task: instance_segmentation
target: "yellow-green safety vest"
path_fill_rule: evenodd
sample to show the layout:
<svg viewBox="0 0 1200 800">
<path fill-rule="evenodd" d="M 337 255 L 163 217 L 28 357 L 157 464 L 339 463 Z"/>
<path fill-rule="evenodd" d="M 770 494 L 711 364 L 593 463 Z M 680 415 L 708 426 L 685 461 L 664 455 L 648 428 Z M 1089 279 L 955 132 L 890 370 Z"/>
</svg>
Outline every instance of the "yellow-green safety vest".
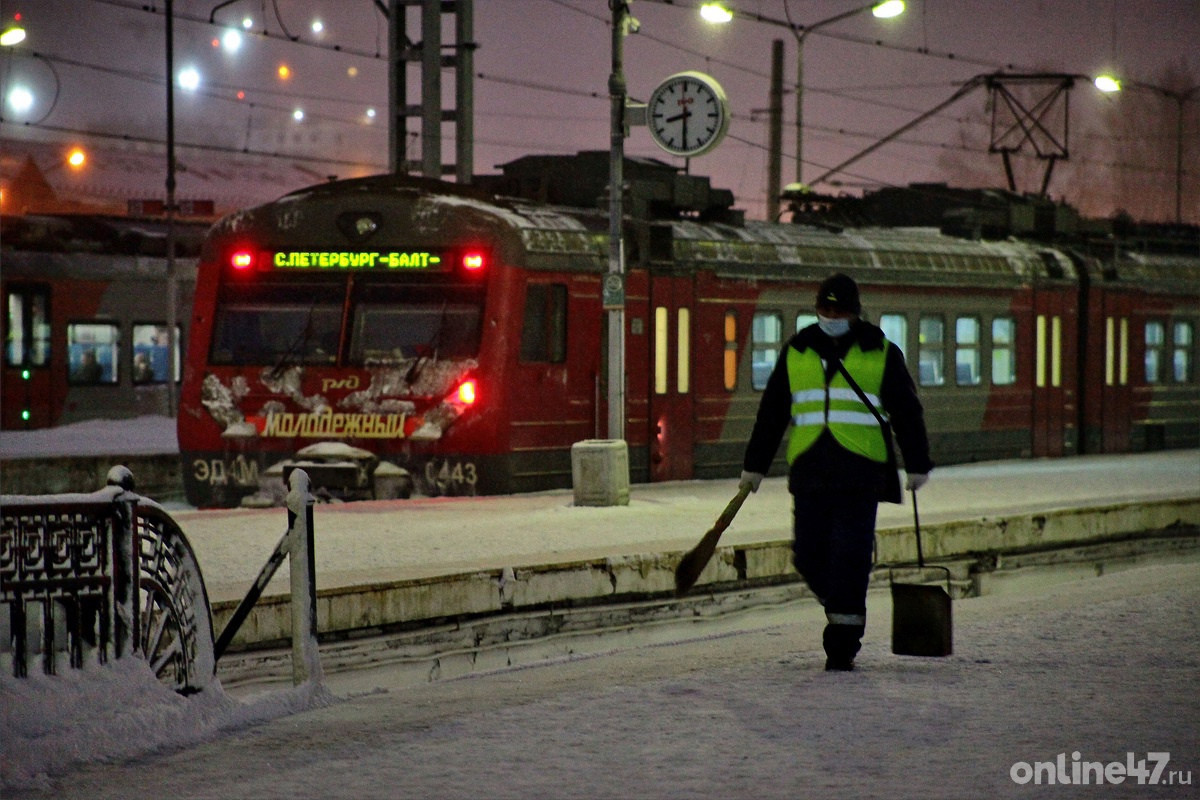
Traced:
<svg viewBox="0 0 1200 800">
<path fill-rule="evenodd" d="M 845 449 L 879 463 L 886 463 L 888 452 L 879 421 L 838 370 L 827 385 L 825 378 L 825 368 L 819 355 L 811 348 L 801 352 L 790 346 L 787 353 L 787 367 L 792 398 L 791 410 L 793 426 L 790 434 L 786 455 L 789 464 L 813 445 L 825 429 L 829 430 L 837 442 Z M 863 351 L 857 343 L 852 346 L 843 360 L 845 367 L 874 406 L 883 415 L 880 394 L 889 343 L 885 341 L 883 348 Z"/>
</svg>

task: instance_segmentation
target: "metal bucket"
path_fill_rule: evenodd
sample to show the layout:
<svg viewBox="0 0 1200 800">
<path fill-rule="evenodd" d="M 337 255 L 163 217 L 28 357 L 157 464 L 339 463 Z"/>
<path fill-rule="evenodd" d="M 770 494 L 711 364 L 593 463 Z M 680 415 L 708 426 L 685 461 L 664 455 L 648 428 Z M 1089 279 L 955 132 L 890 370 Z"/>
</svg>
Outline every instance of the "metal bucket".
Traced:
<svg viewBox="0 0 1200 800">
<path fill-rule="evenodd" d="M 938 566 L 933 568 L 946 571 L 947 589 L 937 585 L 898 583 L 894 580 L 894 568 L 888 572 L 893 603 L 893 624 L 892 651 L 898 655 L 941 657 L 952 654 L 952 601 L 948 591 L 950 584 L 950 569 Z M 919 518 L 915 490 L 912 494 L 919 568 L 925 569 L 921 544 Z"/>
</svg>

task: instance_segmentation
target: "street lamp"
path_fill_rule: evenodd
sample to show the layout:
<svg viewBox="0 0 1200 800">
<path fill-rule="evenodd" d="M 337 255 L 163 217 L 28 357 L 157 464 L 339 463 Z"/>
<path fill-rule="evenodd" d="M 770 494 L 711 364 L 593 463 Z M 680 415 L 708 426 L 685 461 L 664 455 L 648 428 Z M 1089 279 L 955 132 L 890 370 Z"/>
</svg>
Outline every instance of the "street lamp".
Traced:
<svg viewBox="0 0 1200 800">
<path fill-rule="evenodd" d="M 807 36 L 816 30 L 869 10 L 874 16 L 881 19 L 896 17 L 905 11 L 905 0 L 876 0 L 878 1 L 856 7 L 806 26 L 793 23 L 790 19 L 781 20 L 752 13 L 743 12 L 730 8 L 723 2 L 707 2 L 701 8 L 701 16 L 707 21 L 717 23 L 728 22 L 737 17 L 786 28 L 794 35 L 797 45 L 797 66 L 795 87 L 796 109 L 796 171 L 796 183 L 803 185 L 803 126 L 804 46 Z M 778 187 L 773 187 L 772 191 L 778 195 Z M 785 13 L 788 8 L 785 1 Z"/>
<path fill-rule="evenodd" d="M 1154 92 L 1174 101 L 1177 106 L 1176 126 L 1175 201 L 1175 224 L 1182 224 L 1182 184 L 1184 103 L 1200 96 L 1200 85 L 1181 91 L 1172 90 L 1165 87 L 1129 80 L 1122 80 L 1110 75 L 1099 75 L 1093 82 L 1097 89 L 1105 93 L 1117 93 L 1128 87 Z"/>
</svg>

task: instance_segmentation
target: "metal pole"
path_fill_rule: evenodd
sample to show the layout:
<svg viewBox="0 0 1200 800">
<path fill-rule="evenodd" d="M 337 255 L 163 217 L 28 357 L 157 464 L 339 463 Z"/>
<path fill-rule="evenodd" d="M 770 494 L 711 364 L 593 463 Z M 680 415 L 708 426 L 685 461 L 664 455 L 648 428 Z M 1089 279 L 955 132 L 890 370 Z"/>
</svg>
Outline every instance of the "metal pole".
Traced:
<svg viewBox="0 0 1200 800">
<path fill-rule="evenodd" d="M 780 212 L 782 145 L 782 95 L 783 43 L 782 39 L 775 39 L 772 46 L 771 79 L 769 105 L 769 135 L 767 217 L 768 221 L 773 222 L 777 220 Z"/>
<path fill-rule="evenodd" d="M 458 0 L 456 19 L 456 114 L 455 118 L 456 132 L 456 181 L 463 184 L 471 183 L 473 176 L 473 141 L 474 137 L 473 120 L 473 56 L 476 45 L 473 39 L 473 0 Z"/>
<path fill-rule="evenodd" d="M 796 157 L 795 178 L 796 183 L 803 186 L 803 96 L 804 74 L 804 43 L 807 31 L 796 35 L 797 52 L 796 83 L 795 89 L 796 111 L 795 134 L 796 143 L 795 150 Z"/>
<path fill-rule="evenodd" d="M 625 124 L 626 84 L 623 72 L 623 41 L 628 21 L 628 4 L 623 0 L 613 0 L 612 38 L 611 55 L 612 60 L 609 87 L 611 106 L 609 200 L 610 231 L 609 261 L 604 303 L 608 316 L 607 352 L 608 364 L 608 439 L 625 439 L 625 339 L 623 217 L 623 171 Z"/>
<path fill-rule="evenodd" d="M 422 148 L 422 174 L 427 178 L 440 179 L 442 162 L 441 143 L 442 120 L 441 89 L 441 0 L 424 0 L 422 11 L 422 119 L 421 126 Z"/>
<path fill-rule="evenodd" d="M 1177 103 L 1176 157 L 1175 221 L 1177 225 L 1182 225 L 1182 169 L 1183 135 L 1184 101 L 1187 95 L 1181 94 L 1173 96 Z"/>
<path fill-rule="evenodd" d="M 406 36 L 407 8 L 400 5 L 400 0 L 388 0 L 389 36 L 388 40 L 389 102 L 388 154 L 389 158 L 389 173 L 406 174 L 407 113 L 406 60 L 407 40 Z"/>
<path fill-rule="evenodd" d="M 317 640 L 313 515 L 314 498 L 309 491 L 311 479 L 303 469 L 294 469 L 289 478 L 290 489 L 287 499 L 289 526 L 289 541 L 288 550 L 291 596 L 292 650 L 293 684 L 298 685 L 310 681 L 321 683 L 323 676 Z"/>
<path fill-rule="evenodd" d="M 166 217 L 167 221 L 166 247 L 168 354 L 167 396 L 168 416 L 175 416 L 177 407 L 177 395 L 176 374 L 178 366 L 177 349 L 177 280 L 175 260 L 175 210 L 176 170 L 175 147 L 173 55 L 173 0 L 166 0 L 166 71 L 167 93 L 166 97 L 167 135 Z"/>
</svg>

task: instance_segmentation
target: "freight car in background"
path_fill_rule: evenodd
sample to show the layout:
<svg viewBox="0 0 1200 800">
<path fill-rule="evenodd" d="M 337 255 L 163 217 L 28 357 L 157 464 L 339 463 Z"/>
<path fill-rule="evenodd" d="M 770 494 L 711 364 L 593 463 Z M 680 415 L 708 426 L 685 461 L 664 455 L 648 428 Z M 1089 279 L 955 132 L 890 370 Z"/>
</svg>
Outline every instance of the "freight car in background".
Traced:
<svg viewBox="0 0 1200 800">
<path fill-rule="evenodd" d="M 571 485 L 571 443 L 606 435 L 605 315 L 600 286 L 608 265 L 607 217 L 602 209 L 608 155 L 586 152 L 576 157 L 524 157 L 471 187 L 397 175 L 325 183 L 229 216 L 213 227 L 199 259 L 178 421 L 186 492 L 196 506 L 231 505 L 278 485 L 289 465 L 302 464 L 330 493 L 346 497 L 503 493 Z M 633 481 L 735 477 L 767 374 L 791 333 L 812 321 L 814 288 L 832 271 L 849 272 L 860 284 L 865 312 L 905 351 L 925 403 L 934 456 L 939 463 L 1197 446 L 1200 411 L 1196 334 L 1200 318 L 1200 262 L 1195 229 L 1175 230 L 1165 245 L 1093 231 L 1061 207 L 993 193 L 933 226 L 835 225 L 797 211 L 798 223 L 747 222 L 732 206 L 732 195 L 660 162 L 629 160 L 626 232 L 626 431 Z"/>
<path fill-rule="evenodd" d="M 4 216 L 0 222 L 0 291 L 3 295 L 5 344 L 0 409 L 0 426 L 7 430 L 45 428 L 97 418 L 119 418 L 168 413 L 167 381 L 169 369 L 166 236 L 165 220 L 79 214 Z M 184 340 L 195 279 L 196 259 L 208 223 L 176 221 L 177 344 Z"/>
</svg>

